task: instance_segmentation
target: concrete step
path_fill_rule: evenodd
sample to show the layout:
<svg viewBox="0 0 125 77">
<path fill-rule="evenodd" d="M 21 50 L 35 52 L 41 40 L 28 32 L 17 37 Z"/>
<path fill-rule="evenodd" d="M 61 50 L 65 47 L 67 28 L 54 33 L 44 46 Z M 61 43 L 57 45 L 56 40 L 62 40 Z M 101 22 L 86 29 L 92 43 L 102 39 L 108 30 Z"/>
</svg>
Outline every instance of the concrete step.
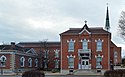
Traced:
<svg viewBox="0 0 125 77">
<path fill-rule="evenodd" d="M 77 70 L 73 72 L 74 75 L 78 75 L 83 74 L 81 75 L 86 74 L 84 75 L 89 74 L 95 74 L 97 72 L 93 70 L 85 70 L 87 69 L 83 70 L 84 69 L 80 70 L 82 69 L 78 70 Z"/>
</svg>

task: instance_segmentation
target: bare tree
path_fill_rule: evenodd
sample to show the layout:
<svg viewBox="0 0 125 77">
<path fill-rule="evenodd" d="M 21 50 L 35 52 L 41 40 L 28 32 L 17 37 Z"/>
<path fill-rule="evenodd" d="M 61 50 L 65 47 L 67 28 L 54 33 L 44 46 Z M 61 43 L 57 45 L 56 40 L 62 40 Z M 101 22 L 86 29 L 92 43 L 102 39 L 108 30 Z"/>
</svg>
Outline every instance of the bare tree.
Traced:
<svg viewBox="0 0 125 77">
<path fill-rule="evenodd" d="M 122 38 L 125 40 L 125 11 L 122 11 L 121 14 L 119 21 L 119 32 Z"/>
</svg>

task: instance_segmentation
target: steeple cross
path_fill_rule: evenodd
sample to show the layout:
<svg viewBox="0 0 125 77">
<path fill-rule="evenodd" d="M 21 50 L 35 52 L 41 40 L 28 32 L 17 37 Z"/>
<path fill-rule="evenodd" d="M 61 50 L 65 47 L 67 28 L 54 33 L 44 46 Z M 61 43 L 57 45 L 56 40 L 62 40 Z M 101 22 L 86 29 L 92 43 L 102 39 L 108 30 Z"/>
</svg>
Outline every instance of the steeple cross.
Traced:
<svg viewBox="0 0 125 77">
<path fill-rule="evenodd" d="M 107 3 L 107 7 L 109 4 L 110 3 Z"/>
</svg>

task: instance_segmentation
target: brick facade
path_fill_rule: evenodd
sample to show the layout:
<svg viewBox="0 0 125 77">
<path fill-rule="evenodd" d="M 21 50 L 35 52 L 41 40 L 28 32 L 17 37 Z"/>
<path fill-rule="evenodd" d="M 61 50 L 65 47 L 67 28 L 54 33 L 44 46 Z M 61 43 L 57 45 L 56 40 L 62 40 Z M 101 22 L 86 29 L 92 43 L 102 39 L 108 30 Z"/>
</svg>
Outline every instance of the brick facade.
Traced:
<svg viewBox="0 0 125 77">
<path fill-rule="evenodd" d="M 35 69 L 38 67 L 35 67 L 35 59 L 37 59 L 37 55 L 33 49 L 27 48 L 28 49 L 20 47 L 16 45 L 13 43 L 10 44 L 12 45 L 0 45 L 0 50 L 1 48 L 0 53 L 0 63 L 1 67 L 0 67 L 3 72 L 1 73 L 12 73 L 23 72 L 30 69 L 31 71 L 31 69 Z M 21 57 L 24 57 L 25 59 L 24 63 L 24 67 L 21 67 L 21 59 L 20 61 Z M 32 60 L 32 64 L 31 65 L 33 66 L 29 67 L 28 62 L 29 64 L 28 60 L 30 57 Z"/>
<path fill-rule="evenodd" d="M 84 28 L 71 28 L 68 30 L 60 34 L 61 42 L 61 68 L 62 72 L 64 70 L 75 69 L 73 70 L 84 69 L 96 69 L 100 68 L 104 70 L 106 70 L 110 69 L 111 61 L 117 65 L 119 63 L 121 63 L 121 48 L 116 46 L 111 40 L 111 33 L 107 31 L 102 28 L 94 27 L 96 28 L 88 28 L 87 24 L 86 24 L 82 27 Z M 69 42 L 71 39 L 74 43 L 73 48 L 74 48 L 73 52 L 69 52 L 69 49 L 67 49 L 71 46 L 69 46 Z M 69 62 L 68 60 L 70 56 L 72 57 L 73 55 L 73 58 L 74 56 L 73 67 L 69 68 Z M 102 43 L 101 48 L 102 48 L 99 52 L 97 49 L 97 42 L 99 41 L 103 42 Z M 84 49 L 83 42 L 85 39 L 87 42 L 87 48 L 86 50 Z M 101 57 L 102 58 L 99 64 L 101 65 L 97 66 L 97 57 Z M 114 62 L 114 52 L 117 52 L 116 62 Z M 85 60 L 86 55 L 90 58 L 86 59 Z"/>
<path fill-rule="evenodd" d="M 16 45 L 14 44 L 16 43 L 11 43 L 11 45 L 0 45 L 0 50 L 1 48 L 0 55 L 0 59 L 2 55 L 6 57 L 5 67 L 0 67 L 1 68 L 5 71 L 3 72 L 16 73 L 17 71 L 22 72 L 28 70 L 40 68 L 48 69 L 48 70 L 57 69 L 61 69 L 61 73 L 69 71 L 71 69 L 76 70 L 83 69 L 81 70 L 87 69 L 94 70 L 99 69 L 106 70 L 110 69 L 110 65 L 113 64 L 113 65 L 117 65 L 121 63 L 121 47 L 117 47 L 111 40 L 111 33 L 99 27 L 91 28 L 89 28 L 86 23 L 83 27 L 84 28 L 71 28 L 68 30 L 60 34 L 60 42 L 21 42 Z M 25 58 L 24 65 L 22 68 L 21 63 L 22 62 L 20 62 L 22 57 Z M 32 66 L 29 66 L 28 60 L 29 60 L 30 57 L 32 60 Z M 72 47 L 70 51 L 69 49 L 69 44 L 71 41 L 73 46 Z M 35 63 L 35 59 L 38 59 L 38 65 L 36 68 Z M 98 42 L 102 42 L 98 45 L 100 46 L 100 50 L 98 50 L 98 46 L 97 44 Z M 48 62 L 47 68 L 45 66 L 45 61 L 49 61 Z M 72 58 L 71 62 L 69 59 Z M 54 54 L 57 53 L 58 55 Z M 99 58 L 98 60 L 96 59 Z M 73 47 L 73 51 L 72 49 Z M 46 54 L 47 52 L 47 56 Z M 98 61 L 99 59 L 99 63 Z"/>
</svg>

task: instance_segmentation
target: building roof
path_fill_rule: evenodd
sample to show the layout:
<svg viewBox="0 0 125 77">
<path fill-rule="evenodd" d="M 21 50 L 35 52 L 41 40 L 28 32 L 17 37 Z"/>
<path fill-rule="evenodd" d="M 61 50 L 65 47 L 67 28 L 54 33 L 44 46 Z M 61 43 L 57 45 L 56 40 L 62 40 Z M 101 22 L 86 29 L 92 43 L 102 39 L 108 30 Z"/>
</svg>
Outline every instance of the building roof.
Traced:
<svg viewBox="0 0 125 77">
<path fill-rule="evenodd" d="M 74 34 L 78 35 L 81 31 L 85 29 L 92 34 L 107 34 L 111 33 L 105 30 L 101 27 L 97 27 L 91 28 L 88 27 L 86 23 L 83 27 L 84 28 L 71 28 L 68 30 L 60 34 L 61 35 L 76 35 Z"/>
<path fill-rule="evenodd" d="M 0 50 L 3 51 L 15 51 L 16 50 L 17 51 L 26 52 L 32 48 L 24 48 L 16 45 L 12 46 L 14 45 L 0 45 Z"/>
<path fill-rule="evenodd" d="M 42 47 L 46 45 L 48 47 L 53 47 L 57 46 L 60 47 L 61 45 L 61 43 L 59 42 L 21 42 L 17 44 L 18 46 L 25 47 L 41 47 L 42 45 Z"/>
</svg>

